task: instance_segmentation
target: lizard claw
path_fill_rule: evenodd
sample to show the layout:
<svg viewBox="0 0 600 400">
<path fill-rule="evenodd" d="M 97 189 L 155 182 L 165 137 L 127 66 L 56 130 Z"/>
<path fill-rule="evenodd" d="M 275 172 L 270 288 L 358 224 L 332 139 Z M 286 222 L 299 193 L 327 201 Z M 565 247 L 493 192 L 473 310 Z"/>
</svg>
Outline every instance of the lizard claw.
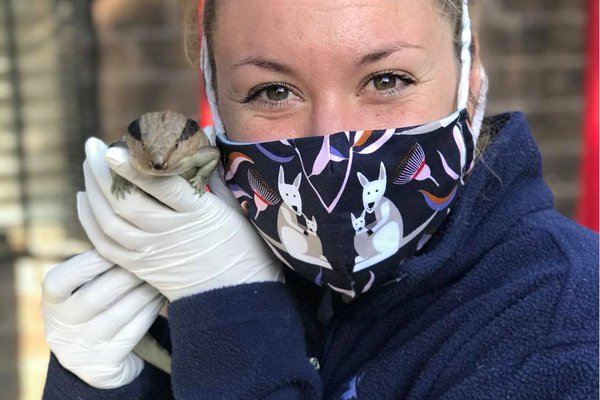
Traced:
<svg viewBox="0 0 600 400">
<path fill-rule="evenodd" d="M 130 194 L 133 185 L 127 180 L 120 176 L 115 174 L 113 177 L 113 181 L 111 187 L 111 193 L 118 199 L 120 198 L 125 199 L 125 193 Z"/>
<path fill-rule="evenodd" d="M 196 194 L 201 195 L 205 192 L 206 188 L 206 183 L 207 179 L 203 177 L 199 176 L 194 176 L 188 181 L 194 189 Z"/>
</svg>

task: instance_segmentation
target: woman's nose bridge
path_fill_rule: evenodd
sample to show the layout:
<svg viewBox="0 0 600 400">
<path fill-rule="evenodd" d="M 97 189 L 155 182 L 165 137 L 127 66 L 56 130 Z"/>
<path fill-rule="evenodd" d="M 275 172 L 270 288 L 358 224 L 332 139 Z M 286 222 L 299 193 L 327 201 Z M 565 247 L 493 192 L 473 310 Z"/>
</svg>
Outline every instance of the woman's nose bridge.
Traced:
<svg viewBox="0 0 600 400">
<path fill-rule="evenodd" d="M 324 135 L 338 132 L 344 130 L 349 124 L 352 125 L 353 118 L 360 117 L 356 115 L 352 116 L 353 112 L 351 102 L 341 96 L 335 95 L 322 96 L 314 100 L 311 108 L 309 128 L 309 135 Z"/>
</svg>

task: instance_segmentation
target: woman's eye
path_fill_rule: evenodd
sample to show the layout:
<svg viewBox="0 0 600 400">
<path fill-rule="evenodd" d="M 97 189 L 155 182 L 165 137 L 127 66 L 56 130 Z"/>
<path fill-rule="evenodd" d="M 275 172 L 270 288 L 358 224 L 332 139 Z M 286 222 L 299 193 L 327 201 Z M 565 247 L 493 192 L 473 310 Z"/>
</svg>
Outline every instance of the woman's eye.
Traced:
<svg viewBox="0 0 600 400">
<path fill-rule="evenodd" d="M 297 101 L 303 101 L 298 95 L 296 95 L 294 90 L 290 85 L 283 83 L 269 83 L 260 85 L 250 90 L 249 94 L 242 101 L 242 103 L 255 103 L 255 106 L 272 109 L 280 109 L 292 102 Z"/>
<path fill-rule="evenodd" d="M 281 86 L 272 86 L 266 89 L 265 88 L 265 93 L 268 99 L 272 101 L 279 101 L 287 99 L 290 93 L 289 89 L 285 87 Z"/>
<path fill-rule="evenodd" d="M 375 73 L 368 76 L 363 82 L 364 82 L 362 91 L 372 92 L 378 95 L 393 95 L 405 89 L 409 86 L 418 82 L 408 74 L 394 71 L 385 71 L 383 72 Z"/>
<path fill-rule="evenodd" d="M 378 90 L 386 90 L 393 89 L 396 85 L 396 77 L 395 77 L 391 75 L 383 75 L 381 76 L 375 77 L 373 80 L 374 87 Z"/>
</svg>

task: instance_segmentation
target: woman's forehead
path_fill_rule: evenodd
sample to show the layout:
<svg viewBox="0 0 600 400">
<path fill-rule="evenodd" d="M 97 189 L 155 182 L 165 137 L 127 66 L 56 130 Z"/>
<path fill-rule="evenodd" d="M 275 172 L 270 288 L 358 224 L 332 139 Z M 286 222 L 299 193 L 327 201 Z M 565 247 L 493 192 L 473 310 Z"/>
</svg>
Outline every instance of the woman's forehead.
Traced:
<svg viewBox="0 0 600 400">
<path fill-rule="evenodd" d="M 368 55 L 381 49 L 397 47 L 412 48 L 436 48 L 440 41 L 452 43 L 450 24 L 438 13 L 431 0 L 286 0 L 220 0 L 214 43 L 215 53 L 236 54 L 236 63 L 256 54 L 263 55 L 275 51 L 279 53 L 286 51 L 300 56 L 304 53 L 317 55 L 331 53 Z"/>
</svg>

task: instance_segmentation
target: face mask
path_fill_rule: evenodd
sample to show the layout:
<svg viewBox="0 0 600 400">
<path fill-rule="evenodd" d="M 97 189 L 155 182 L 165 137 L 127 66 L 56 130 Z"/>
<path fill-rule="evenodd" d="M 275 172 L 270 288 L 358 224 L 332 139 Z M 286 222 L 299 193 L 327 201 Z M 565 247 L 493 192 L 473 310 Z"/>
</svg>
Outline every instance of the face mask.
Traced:
<svg viewBox="0 0 600 400">
<path fill-rule="evenodd" d="M 446 217 L 473 159 L 474 139 L 464 110 L 439 121 L 415 127 L 367 131 L 347 131 L 325 136 L 316 136 L 256 143 L 231 142 L 221 135 L 217 137 L 217 143 L 223 152 L 225 180 L 261 236 L 277 256 L 288 266 L 317 285 L 326 286 L 352 297 L 402 276 L 402 262 L 419 250 Z"/>
<path fill-rule="evenodd" d="M 474 148 L 478 138 L 486 102 L 487 79 L 481 66 L 482 87 L 474 106 L 473 124 L 469 124 L 466 110 L 469 93 L 469 78 L 471 71 L 471 31 L 467 0 L 462 0 L 461 71 L 457 98 L 458 112 L 442 120 L 416 127 L 367 131 L 341 132 L 326 136 L 301 138 L 259 143 L 236 143 L 227 140 L 218 109 L 206 37 L 202 41 L 201 61 L 207 97 L 212 116 L 217 142 L 224 154 L 225 179 L 247 215 L 271 249 L 286 265 L 314 283 L 353 297 L 403 276 L 402 267 L 404 261 L 421 249 L 448 214 L 466 173 L 472 168 Z M 215 144 L 215 137 L 211 135 L 210 140 Z"/>
</svg>

